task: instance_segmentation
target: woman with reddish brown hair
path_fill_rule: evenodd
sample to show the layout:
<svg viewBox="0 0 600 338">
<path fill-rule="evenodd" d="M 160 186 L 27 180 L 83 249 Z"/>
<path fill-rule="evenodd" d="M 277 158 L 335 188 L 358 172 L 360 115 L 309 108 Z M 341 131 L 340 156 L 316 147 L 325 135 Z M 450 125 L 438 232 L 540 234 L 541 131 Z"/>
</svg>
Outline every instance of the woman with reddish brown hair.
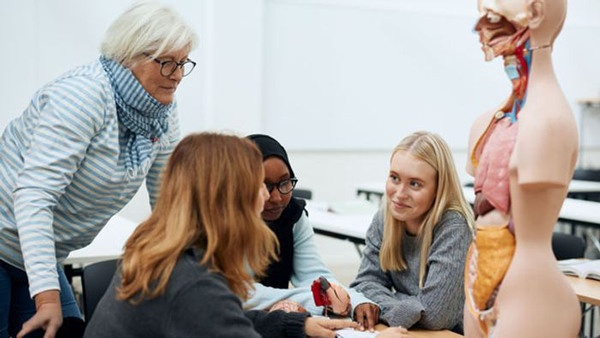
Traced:
<svg viewBox="0 0 600 338">
<path fill-rule="evenodd" d="M 240 299 L 247 299 L 253 280 L 250 270 L 262 275 L 277 249 L 276 237 L 261 219 L 263 204 L 268 195 L 265 187 L 261 153 L 251 141 L 234 136 L 210 133 L 187 135 L 173 152 L 165 171 L 158 201 L 151 216 L 137 228 L 126 244 L 122 263 L 111 285 L 99 304 L 86 332 L 86 337 L 181 337 L 202 335 L 209 337 L 238 337 L 335 336 L 333 329 L 358 326 L 354 323 L 338 320 L 315 319 L 299 313 L 252 311 L 244 313 Z"/>
</svg>

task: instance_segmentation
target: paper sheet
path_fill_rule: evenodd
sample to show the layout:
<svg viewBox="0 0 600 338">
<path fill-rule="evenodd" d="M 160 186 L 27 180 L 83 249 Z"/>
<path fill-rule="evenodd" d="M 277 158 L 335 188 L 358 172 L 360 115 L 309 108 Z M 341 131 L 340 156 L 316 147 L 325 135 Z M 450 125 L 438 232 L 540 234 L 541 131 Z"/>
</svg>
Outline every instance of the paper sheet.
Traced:
<svg viewBox="0 0 600 338">
<path fill-rule="evenodd" d="M 365 331 L 360 331 L 348 328 L 344 329 L 338 330 L 336 332 L 336 337 L 345 338 L 370 338 L 375 337 L 380 333 L 377 331 L 373 332 Z"/>
</svg>

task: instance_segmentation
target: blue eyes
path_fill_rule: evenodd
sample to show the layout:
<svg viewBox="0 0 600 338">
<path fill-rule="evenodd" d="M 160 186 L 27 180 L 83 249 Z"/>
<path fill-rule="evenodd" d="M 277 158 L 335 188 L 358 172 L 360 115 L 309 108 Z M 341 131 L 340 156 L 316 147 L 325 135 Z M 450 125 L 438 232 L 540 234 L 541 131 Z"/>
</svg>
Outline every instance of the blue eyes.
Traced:
<svg viewBox="0 0 600 338">
<path fill-rule="evenodd" d="M 415 189 L 420 188 L 423 186 L 420 181 L 412 180 L 409 183 L 410 187 Z M 401 182 L 400 181 L 400 178 L 396 175 L 394 174 L 390 174 L 389 178 L 392 182 L 397 183 Z"/>
<path fill-rule="evenodd" d="M 415 181 L 411 181 L 410 183 L 411 187 L 417 188 L 421 187 L 421 184 L 419 182 Z"/>
</svg>

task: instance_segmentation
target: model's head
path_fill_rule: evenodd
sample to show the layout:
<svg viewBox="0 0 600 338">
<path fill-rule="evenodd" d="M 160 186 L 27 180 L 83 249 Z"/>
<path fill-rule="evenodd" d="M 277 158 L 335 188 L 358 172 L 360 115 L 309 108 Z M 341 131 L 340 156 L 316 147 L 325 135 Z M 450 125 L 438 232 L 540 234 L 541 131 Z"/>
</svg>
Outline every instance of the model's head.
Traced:
<svg viewBox="0 0 600 338">
<path fill-rule="evenodd" d="M 478 0 L 478 6 L 480 17 L 475 29 L 479 33 L 482 46 L 488 61 L 497 56 L 505 56 L 514 54 L 515 49 L 522 45 L 530 38 L 531 42 L 530 49 L 536 49 L 550 47 L 561 29 L 566 15 L 566 0 Z"/>
<path fill-rule="evenodd" d="M 287 153 L 281 144 L 276 140 L 270 136 L 259 134 L 254 134 L 247 137 L 256 143 L 262 154 L 265 174 L 265 184 L 269 192 L 269 197 L 265 202 L 262 216 L 265 221 L 274 221 L 280 218 L 281 215 L 290 202 L 292 195 L 292 191 L 296 184 L 297 180 L 290 164 Z"/>
<path fill-rule="evenodd" d="M 126 244 L 123 265 L 123 286 L 120 291 L 123 298 L 129 299 L 142 289 L 145 297 L 157 296 L 164 288 L 176 261 L 183 251 L 191 246 L 205 250 L 202 262 L 223 275 L 234 292 L 244 299 L 253 281 L 246 269 L 246 264 L 255 272 L 262 273 L 268 264 L 270 257 L 274 257 L 275 238 L 260 216 L 267 193 L 263 183 L 263 170 L 261 153 L 251 141 L 234 136 L 210 133 L 188 135 L 178 145 L 173 152 L 163 175 L 160 195 L 149 219 L 138 227 Z M 149 287 L 154 280 L 159 280 L 156 288 Z"/>
<path fill-rule="evenodd" d="M 418 236 L 421 240 L 422 245 L 421 250 L 421 282 L 424 277 L 428 250 L 431 244 L 434 227 L 441 219 L 446 210 L 457 210 L 469 220 L 471 216 L 470 208 L 464 198 L 450 149 L 444 140 L 436 134 L 420 131 L 407 136 L 393 150 L 390 162 L 390 169 L 386 185 L 386 194 L 384 224 L 384 237 L 380 259 L 383 270 L 402 270 L 407 267 L 403 257 L 399 255 L 402 236 Z"/>
<path fill-rule="evenodd" d="M 170 7 L 151 1 L 140 1 L 135 3 L 111 24 L 106 33 L 100 48 L 101 54 L 107 58 L 114 60 L 131 69 L 136 78 L 148 93 L 162 104 L 170 104 L 174 98 L 174 94 L 181 79 L 190 73 L 196 64 L 188 58 L 190 51 L 194 49 L 197 43 L 197 36 L 190 26 Z"/>
</svg>

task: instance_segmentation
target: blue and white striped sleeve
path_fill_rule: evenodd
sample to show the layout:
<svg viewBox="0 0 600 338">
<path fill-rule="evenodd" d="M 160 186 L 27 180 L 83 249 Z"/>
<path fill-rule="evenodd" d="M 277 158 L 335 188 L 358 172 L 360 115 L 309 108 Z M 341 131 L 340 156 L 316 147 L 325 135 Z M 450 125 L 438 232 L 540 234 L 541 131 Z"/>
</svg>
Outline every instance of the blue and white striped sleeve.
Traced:
<svg viewBox="0 0 600 338">
<path fill-rule="evenodd" d="M 169 138 L 165 147 L 159 150 L 158 154 L 147 175 L 146 180 L 146 185 L 152 210 L 154 208 L 159 192 L 161 180 L 161 176 L 167 164 L 169 158 L 181 137 L 180 133 L 178 112 L 176 106 L 172 112 L 171 118 L 169 120 L 169 130 L 167 133 L 167 137 Z"/>
<path fill-rule="evenodd" d="M 42 90 L 29 108 L 37 111 L 39 115 L 33 120 L 29 130 L 32 140 L 23 154 L 23 168 L 18 174 L 13 195 L 16 221 L 24 263 L 28 278 L 30 294 L 32 298 L 38 293 L 52 289 L 60 290 L 57 274 L 53 225 L 53 209 L 69 184 L 85 156 L 90 141 L 98 131 L 104 120 L 107 95 L 92 78 L 80 77 L 69 77 L 54 83 Z"/>
</svg>

